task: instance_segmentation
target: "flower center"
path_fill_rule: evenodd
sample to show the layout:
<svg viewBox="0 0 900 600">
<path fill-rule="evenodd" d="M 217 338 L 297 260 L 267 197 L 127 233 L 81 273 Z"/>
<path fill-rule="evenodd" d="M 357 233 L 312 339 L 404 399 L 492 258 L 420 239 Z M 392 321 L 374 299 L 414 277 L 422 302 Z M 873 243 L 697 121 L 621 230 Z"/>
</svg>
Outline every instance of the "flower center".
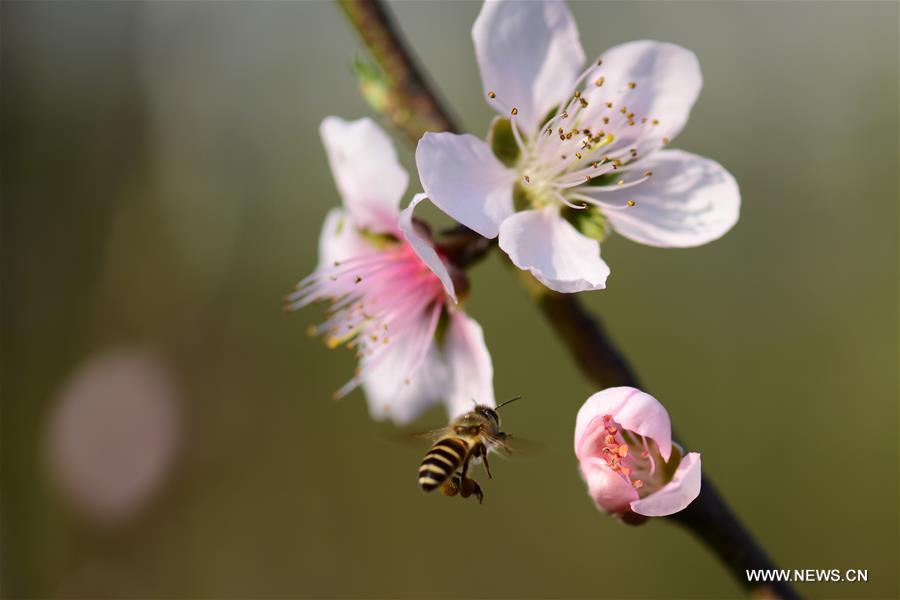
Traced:
<svg viewBox="0 0 900 600">
<path fill-rule="evenodd" d="M 440 317 L 446 306 L 446 295 L 440 280 L 419 257 L 408 243 L 391 244 L 375 251 L 359 255 L 318 270 L 298 284 L 296 291 L 288 296 L 286 308 L 296 310 L 317 301 L 329 300 L 328 321 L 310 328 L 310 335 L 325 335 L 327 344 L 331 349 L 343 344 L 356 351 L 362 363 L 355 376 L 334 394 L 340 398 L 358 386 L 364 373 L 376 367 L 389 353 L 384 350 L 391 341 L 403 339 L 413 350 L 409 355 L 415 359 L 399 377 L 410 377 L 427 351 L 435 334 Z"/>
<path fill-rule="evenodd" d="M 603 199 L 603 193 L 630 188 L 644 181 L 653 174 L 649 171 L 634 173 L 632 167 L 637 160 L 668 143 L 668 139 L 653 134 L 659 120 L 629 107 L 629 102 L 640 104 L 640 97 L 634 94 L 638 84 L 632 81 L 615 88 L 603 74 L 609 68 L 599 60 L 582 73 L 575 83 L 567 101 L 548 115 L 536 131 L 524 131 L 516 107 L 508 107 L 493 91 L 488 94 L 490 101 L 508 113 L 512 135 L 518 148 L 515 170 L 519 176 L 516 204 L 517 209 L 540 208 L 555 204 L 578 210 L 593 206 L 608 210 L 622 210 L 635 205 L 635 201 L 621 196 Z"/>
<path fill-rule="evenodd" d="M 600 452 L 600 456 L 611 470 L 617 473 L 638 491 L 639 496 L 643 498 L 664 485 L 666 476 L 665 463 L 660 455 L 658 446 L 654 441 L 624 429 L 609 415 L 604 415 L 603 419 L 604 431 L 600 433 L 601 438 L 597 442 Z"/>
</svg>

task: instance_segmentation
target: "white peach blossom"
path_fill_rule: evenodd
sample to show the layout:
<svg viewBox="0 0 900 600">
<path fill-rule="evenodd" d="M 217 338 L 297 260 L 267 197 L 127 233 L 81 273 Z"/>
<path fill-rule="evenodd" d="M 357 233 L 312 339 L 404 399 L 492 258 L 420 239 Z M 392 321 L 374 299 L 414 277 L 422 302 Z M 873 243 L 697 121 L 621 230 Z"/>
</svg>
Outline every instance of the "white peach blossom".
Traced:
<svg viewBox="0 0 900 600">
<path fill-rule="evenodd" d="M 495 239 L 517 267 L 530 271 L 543 285 L 563 293 L 604 288 L 610 271 L 600 254 L 600 243 L 611 230 L 640 243 L 662 247 L 688 247 L 708 243 L 729 231 L 739 218 L 740 194 L 734 178 L 718 162 L 683 151 L 663 149 L 683 128 L 703 83 L 695 54 L 677 45 L 645 40 L 616 45 L 582 71 L 585 58 L 573 16 L 562 1 L 487 0 L 471 30 L 484 89 L 491 105 L 500 113 L 487 142 L 469 134 L 427 133 L 419 142 L 415 158 L 425 193 L 443 211 L 483 236 Z"/>
</svg>

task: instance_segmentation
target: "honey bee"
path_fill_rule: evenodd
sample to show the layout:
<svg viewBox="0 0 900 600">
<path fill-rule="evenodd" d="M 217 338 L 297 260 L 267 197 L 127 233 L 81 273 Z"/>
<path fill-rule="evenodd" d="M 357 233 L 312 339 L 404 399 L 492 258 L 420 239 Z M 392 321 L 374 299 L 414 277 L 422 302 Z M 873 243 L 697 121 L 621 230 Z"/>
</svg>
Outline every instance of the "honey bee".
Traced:
<svg viewBox="0 0 900 600">
<path fill-rule="evenodd" d="M 476 404 L 473 410 L 456 418 L 446 427 L 435 432 L 437 439 L 425 456 L 418 469 L 418 482 L 423 491 L 430 492 L 438 487 L 445 496 L 454 496 L 458 494 L 464 498 L 475 495 L 481 504 L 485 495 L 478 483 L 467 475 L 469 464 L 473 459 L 482 461 L 489 479 L 493 479 L 487 458 L 490 451 L 497 451 L 507 454 L 511 452 L 507 442 L 509 435 L 500 430 L 500 418 L 497 410 L 489 406 Z M 515 397 L 498 405 L 498 409 L 522 397 Z"/>
</svg>

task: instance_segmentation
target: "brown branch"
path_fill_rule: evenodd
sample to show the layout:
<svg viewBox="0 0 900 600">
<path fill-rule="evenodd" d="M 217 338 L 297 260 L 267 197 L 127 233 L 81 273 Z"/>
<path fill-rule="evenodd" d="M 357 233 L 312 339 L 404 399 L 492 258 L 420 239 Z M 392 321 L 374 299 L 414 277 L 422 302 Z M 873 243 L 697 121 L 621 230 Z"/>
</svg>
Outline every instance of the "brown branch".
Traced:
<svg viewBox="0 0 900 600">
<path fill-rule="evenodd" d="M 455 131 L 456 127 L 452 118 L 428 85 L 411 52 L 407 49 L 404 41 L 382 2 L 365 0 L 336 0 L 380 67 L 385 80 L 370 80 L 361 84 L 363 95 L 415 144 L 425 131 Z"/>
<path fill-rule="evenodd" d="M 386 76 L 392 97 L 387 100 L 380 98 L 372 104 L 415 142 L 427 131 L 456 131 L 452 120 L 429 88 L 381 0 L 337 0 Z M 757 597 L 792 599 L 799 597 L 788 583 L 763 583 L 747 581 L 746 569 L 774 569 L 775 565 L 738 519 L 708 478 L 704 476 L 700 496 L 686 509 L 668 518 L 692 532 L 719 558 L 739 584 Z M 587 312 L 576 295 L 556 293 L 548 290 L 523 273 L 527 288 L 587 378 L 601 387 L 624 385 L 640 387 L 636 374 L 598 319 Z M 445 235 L 446 244 L 466 266 L 480 259 L 494 245 L 461 226 Z M 410 111 L 408 116 L 397 112 Z"/>
<path fill-rule="evenodd" d="M 790 585 L 784 582 L 749 582 L 745 570 L 764 570 L 777 568 L 764 550 L 746 529 L 709 479 L 704 474 L 699 495 L 686 509 L 666 518 L 684 526 L 701 540 L 718 558 L 742 587 L 756 597 L 790 600 L 800 598 Z M 528 285 L 543 312 L 564 342 L 586 376 L 601 387 L 624 386 L 642 387 L 634 371 L 597 318 L 589 314 L 574 295 L 551 292 L 535 282 Z"/>
</svg>

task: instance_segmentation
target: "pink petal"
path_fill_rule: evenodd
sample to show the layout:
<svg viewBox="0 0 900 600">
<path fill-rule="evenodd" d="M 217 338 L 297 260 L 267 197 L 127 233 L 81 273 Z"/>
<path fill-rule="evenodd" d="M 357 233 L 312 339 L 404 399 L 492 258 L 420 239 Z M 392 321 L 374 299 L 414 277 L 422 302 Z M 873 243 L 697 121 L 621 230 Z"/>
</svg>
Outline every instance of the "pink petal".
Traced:
<svg viewBox="0 0 900 600">
<path fill-rule="evenodd" d="M 699 495 L 701 487 L 701 462 L 699 453 L 692 452 L 683 457 L 671 481 L 659 490 L 642 499 L 631 502 L 631 508 L 634 512 L 647 516 L 666 516 L 683 510 Z"/>
<path fill-rule="evenodd" d="M 483 331 L 480 325 L 460 310 L 451 312 L 450 324 L 446 334 L 443 351 L 448 365 L 450 386 L 446 393 L 445 401 L 451 418 L 459 415 L 472 409 L 473 401 L 495 407 L 495 399 L 493 385 L 493 368 L 490 354 L 485 343 Z"/>
<path fill-rule="evenodd" d="M 629 387 L 613 387 L 595 393 L 588 398 L 577 413 L 574 439 L 576 456 L 582 458 L 584 451 L 587 447 L 586 443 L 598 428 L 603 428 L 602 417 L 606 415 L 613 415 L 626 403 L 629 397 L 639 390 Z"/>
<path fill-rule="evenodd" d="M 582 475 L 588 486 L 588 492 L 598 508 L 607 512 L 616 513 L 625 513 L 633 503 L 638 500 L 639 495 L 635 488 L 618 473 L 612 471 L 604 460 L 600 458 L 587 458 L 581 460 L 580 465 Z"/>
<path fill-rule="evenodd" d="M 516 107 L 526 131 L 535 132 L 541 120 L 552 107 L 567 99 L 585 60 L 585 55 L 580 43 L 576 24 L 565 3 L 558 1 L 528 1 L 503 0 L 485 2 L 473 27 L 472 34 L 485 94 L 493 91 L 504 108 L 500 110 L 506 114 L 510 108 Z"/>
<path fill-rule="evenodd" d="M 414 209 L 425 198 L 425 194 L 416 194 L 407 208 L 400 212 L 399 223 L 401 233 L 416 253 L 429 268 L 440 280 L 449 296 L 456 304 L 457 300 L 452 280 L 446 266 L 434 248 L 432 241 L 420 232 L 412 220 Z"/>
<path fill-rule="evenodd" d="M 396 233 L 396 221 L 399 203 L 408 185 L 408 175 L 398 161 L 395 149 L 389 137 L 375 122 L 367 118 L 349 122 L 332 116 L 325 118 L 320 127 L 320 132 L 336 184 L 351 220 L 356 227 L 380 233 Z"/>
<path fill-rule="evenodd" d="M 731 229 L 739 219 L 740 207 L 740 192 L 734 177 L 719 164 L 709 159 L 679 150 L 668 150 L 655 153 L 635 167 L 641 171 L 650 170 L 654 175 L 629 190 L 613 191 L 596 196 L 602 200 L 623 203 L 630 199 L 636 204 L 626 209 L 604 211 L 614 229 L 624 236 L 637 242 L 660 247 L 688 247 L 701 245 L 719 238 Z"/>
<path fill-rule="evenodd" d="M 590 439 L 594 429 L 602 426 L 599 421 L 605 415 L 609 415 L 624 428 L 628 430 L 656 441 L 663 459 L 667 461 L 671 454 L 671 423 L 667 412 L 661 403 L 653 397 L 636 388 L 624 386 L 605 389 L 592 395 L 579 410 L 576 420 L 575 439 L 575 453 L 581 458 L 589 447 L 587 443 Z"/>
<path fill-rule="evenodd" d="M 554 291 L 565 293 L 603 289 L 610 270 L 600 256 L 600 246 L 598 242 L 581 234 L 569 223 L 560 216 L 557 207 L 550 206 L 540 210 L 526 210 L 515 214 L 504 221 L 499 228 L 499 244 L 516 266 L 529 271 L 542 283 Z"/>
<path fill-rule="evenodd" d="M 499 162 L 485 142 L 469 134 L 461 135 L 446 133 L 426 133 L 419 142 L 416 151 L 416 163 L 424 190 L 433 203 L 457 221 L 487 238 L 497 237 L 499 224 L 513 213 L 512 194 L 513 181 L 517 175 Z"/>
</svg>

